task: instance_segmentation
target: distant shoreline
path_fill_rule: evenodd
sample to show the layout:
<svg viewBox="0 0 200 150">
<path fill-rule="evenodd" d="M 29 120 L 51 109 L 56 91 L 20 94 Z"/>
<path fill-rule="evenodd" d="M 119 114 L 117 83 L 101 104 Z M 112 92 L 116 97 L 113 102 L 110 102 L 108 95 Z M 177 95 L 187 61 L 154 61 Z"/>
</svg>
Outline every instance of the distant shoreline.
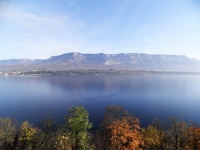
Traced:
<svg viewBox="0 0 200 150">
<path fill-rule="evenodd" d="M 196 72 L 180 71 L 164 71 L 146 70 L 109 70 L 98 70 L 93 69 L 89 70 L 56 70 L 58 71 L 52 70 L 36 70 L 32 71 L 16 72 L 0 72 L 0 76 L 16 76 L 29 75 L 46 76 L 52 76 L 56 75 L 61 76 L 70 75 L 74 76 L 81 75 L 137 75 L 154 74 L 161 74 L 178 75 L 200 75 L 200 72 Z"/>
</svg>

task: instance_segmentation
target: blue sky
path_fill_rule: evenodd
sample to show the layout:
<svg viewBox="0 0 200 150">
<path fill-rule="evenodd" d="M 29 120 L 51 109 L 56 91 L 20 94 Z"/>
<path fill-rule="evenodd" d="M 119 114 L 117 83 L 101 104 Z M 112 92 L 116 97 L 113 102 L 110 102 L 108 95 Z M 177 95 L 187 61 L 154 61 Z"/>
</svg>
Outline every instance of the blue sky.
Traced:
<svg viewBox="0 0 200 150">
<path fill-rule="evenodd" d="M 0 0 L 0 59 L 21 58 L 29 58 L 34 59 L 43 58 L 47 58 L 53 55 L 57 55 L 70 52 L 93 53 L 137 53 L 160 54 L 170 54 L 185 55 L 189 57 L 200 59 L 200 0 Z"/>
</svg>

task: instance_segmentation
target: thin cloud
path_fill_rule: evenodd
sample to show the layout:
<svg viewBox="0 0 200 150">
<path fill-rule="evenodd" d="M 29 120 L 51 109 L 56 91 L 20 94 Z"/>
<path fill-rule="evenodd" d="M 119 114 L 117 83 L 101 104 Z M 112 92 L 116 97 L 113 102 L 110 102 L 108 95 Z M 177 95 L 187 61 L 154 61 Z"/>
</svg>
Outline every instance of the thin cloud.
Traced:
<svg viewBox="0 0 200 150">
<path fill-rule="evenodd" d="M 70 16 L 64 15 L 66 16 L 53 16 L 55 17 L 47 16 L 37 15 L 37 14 L 25 12 L 26 11 L 16 10 L 0 10 L 1 17 L 0 15 L 1 21 L 3 21 L 9 23 L 14 23 L 15 25 L 17 24 L 24 27 L 29 28 L 36 27 L 46 29 L 56 28 L 60 28 L 64 27 L 70 29 L 80 29 L 85 26 L 84 25 L 83 21 L 72 20 Z"/>
<path fill-rule="evenodd" d="M 19 58 L 23 57 L 40 58 L 45 58 L 49 57 L 53 55 L 64 53 L 70 51 L 76 50 L 78 51 L 83 42 L 82 41 L 82 37 L 79 32 L 84 28 L 84 23 L 82 20 L 74 19 L 69 15 L 60 15 L 52 14 L 54 15 L 48 14 L 44 14 L 46 15 L 41 14 L 39 15 L 34 12 L 29 12 L 22 10 L 15 8 L 14 10 L 12 6 L 12 10 L 10 9 L 5 10 L 5 9 L 0 10 L 0 23 L 1 21 L 0 37 L 1 41 L 0 42 L 1 47 L 4 47 L 4 50 L 11 50 L 16 52 L 13 57 L 9 56 L 4 56 L 7 58 Z M 38 50 L 39 52 L 40 56 L 38 56 Z M 5 44 L 9 42 L 11 44 Z"/>
</svg>

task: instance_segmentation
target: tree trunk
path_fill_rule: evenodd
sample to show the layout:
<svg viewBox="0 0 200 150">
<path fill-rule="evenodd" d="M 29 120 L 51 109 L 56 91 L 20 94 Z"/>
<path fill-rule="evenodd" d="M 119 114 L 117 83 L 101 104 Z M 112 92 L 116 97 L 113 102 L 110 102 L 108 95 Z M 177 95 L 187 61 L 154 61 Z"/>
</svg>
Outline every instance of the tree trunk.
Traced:
<svg viewBox="0 0 200 150">
<path fill-rule="evenodd" d="M 76 137 L 75 142 L 75 149 L 78 150 L 78 131 L 75 131 L 75 139 Z"/>
</svg>

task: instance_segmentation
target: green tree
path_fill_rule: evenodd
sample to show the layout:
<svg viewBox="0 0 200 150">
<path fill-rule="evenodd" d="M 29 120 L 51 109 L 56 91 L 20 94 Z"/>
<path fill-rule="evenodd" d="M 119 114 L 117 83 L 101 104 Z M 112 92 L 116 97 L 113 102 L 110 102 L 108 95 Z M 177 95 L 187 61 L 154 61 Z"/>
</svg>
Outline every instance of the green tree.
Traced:
<svg viewBox="0 0 200 150">
<path fill-rule="evenodd" d="M 67 116 L 66 117 L 67 123 L 67 127 L 68 127 L 71 134 L 72 142 L 73 140 L 73 145 L 72 149 L 80 150 L 85 149 L 87 149 L 88 134 L 88 130 L 92 127 L 92 123 L 89 122 L 89 114 L 85 108 L 81 106 L 76 106 L 69 108 L 69 112 Z"/>
</svg>

